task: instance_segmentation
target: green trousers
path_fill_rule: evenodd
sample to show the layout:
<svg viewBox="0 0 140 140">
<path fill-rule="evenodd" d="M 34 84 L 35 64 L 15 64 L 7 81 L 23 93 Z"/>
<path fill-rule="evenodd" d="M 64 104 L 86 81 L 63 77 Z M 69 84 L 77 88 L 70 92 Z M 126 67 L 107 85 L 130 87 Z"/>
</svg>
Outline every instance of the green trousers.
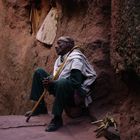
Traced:
<svg viewBox="0 0 140 140">
<path fill-rule="evenodd" d="M 74 89 L 71 82 L 69 81 L 71 80 L 65 79 L 58 79 L 60 80 L 56 80 L 52 86 L 48 88 L 49 92 L 53 94 L 55 97 L 54 104 L 53 102 L 52 114 L 57 115 L 62 115 L 63 110 L 67 104 L 68 105 L 73 106 L 74 104 Z M 49 76 L 49 74 L 47 72 L 40 68 L 38 68 L 34 73 L 33 77 L 32 86 L 31 92 L 30 99 L 37 101 L 42 94 L 44 90 L 44 88 L 42 82 L 43 78 L 45 78 Z"/>
</svg>

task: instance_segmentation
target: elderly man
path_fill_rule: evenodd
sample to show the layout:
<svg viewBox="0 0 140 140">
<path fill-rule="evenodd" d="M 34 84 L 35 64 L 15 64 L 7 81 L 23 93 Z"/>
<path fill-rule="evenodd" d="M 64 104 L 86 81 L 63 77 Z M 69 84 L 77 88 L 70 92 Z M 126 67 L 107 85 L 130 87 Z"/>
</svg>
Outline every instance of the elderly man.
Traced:
<svg viewBox="0 0 140 140">
<path fill-rule="evenodd" d="M 54 116 L 47 128 L 46 127 L 45 131 L 54 131 L 61 127 L 63 125 L 62 114 L 63 111 L 65 107 L 68 103 L 74 104 L 74 97 L 75 91 L 78 91 L 78 94 L 83 97 L 86 97 L 86 94 L 90 91 L 89 86 L 95 81 L 96 77 L 96 73 L 93 68 L 89 63 L 83 53 L 76 47 L 74 47 L 74 40 L 71 38 L 67 36 L 63 36 L 58 39 L 57 44 L 55 48 L 58 55 L 58 57 L 56 61 L 55 62 L 54 66 L 53 77 L 57 75 L 57 79 L 53 80 L 49 74 L 42 69 L 37 69 L 34 74 L 33 79 L 32 89 L 30 99 L 37 101 L 43 92 L 45 87 L 49 92 L 49 93 L 54 95 L 55 99 L 53 104 L 52 113 Z M 46 110 L 44 101 L 41 101 L 38 107 L 34 113 L 34 115 L 42 114 L 43 113 L 47 113 L 47 108 Z"/>
</svg>

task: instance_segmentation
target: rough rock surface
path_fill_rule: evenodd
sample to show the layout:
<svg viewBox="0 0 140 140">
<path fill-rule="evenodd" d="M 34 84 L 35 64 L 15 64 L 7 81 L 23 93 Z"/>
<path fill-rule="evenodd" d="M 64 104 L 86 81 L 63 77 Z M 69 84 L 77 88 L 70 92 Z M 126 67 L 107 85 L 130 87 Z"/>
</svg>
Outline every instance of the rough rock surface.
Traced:
<svg viewBox="0 0 140 140">
<path fill-rule="evenodd" d="M 140 1 L 133 1 L 129 0 L 125 1 L 117 0 L 119 1 L 112 0 L 112 45 L 111 49 L 112 55 L 112 63 L 114 66 L 117 72 L 120 71 L 128 69 L 134 70 L 137 74 L 138 75 L 140 75 L 139 55 L 140 51 L 139 46 L 140 48 L 140 41 L 139 37 L 140 33 L 140 20 L 139 22 L 140 16 L 140 10 L 139 12 L 140 6 Z"/>
</svg>

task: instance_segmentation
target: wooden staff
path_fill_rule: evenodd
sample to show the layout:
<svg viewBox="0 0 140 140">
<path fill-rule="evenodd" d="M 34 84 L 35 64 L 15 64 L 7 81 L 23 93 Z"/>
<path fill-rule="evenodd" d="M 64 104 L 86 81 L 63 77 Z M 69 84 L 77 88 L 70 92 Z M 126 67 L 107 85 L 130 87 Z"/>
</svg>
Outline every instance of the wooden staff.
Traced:
<svg viewBox="0 0 140 140">
<path fill-rule="evenodd" d="M 26 120 L 26 122 L 29 122 L 29 120 L 32 115 L 38 106 L 41 101 L 45 95 L 46 94 L 46 90 L 44 90 L 43 94 L 42 94 L 37 102 L 32 109 L 31 112 L 28 116 Z"/>
</svg>

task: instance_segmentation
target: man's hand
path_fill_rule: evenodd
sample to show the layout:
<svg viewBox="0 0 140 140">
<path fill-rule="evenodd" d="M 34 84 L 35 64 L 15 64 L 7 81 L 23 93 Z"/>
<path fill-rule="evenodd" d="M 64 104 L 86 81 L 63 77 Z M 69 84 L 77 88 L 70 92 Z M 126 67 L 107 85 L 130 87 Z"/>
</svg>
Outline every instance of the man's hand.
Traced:
<svg viewBox="0 0 140 140">
<path fill-rule="evenodd" d="M 42 81 L 43 85 L 46 89 L 52 84 L 54 80 L 51 79 L 53 78 L 48 77 L 46 79 L 45 77 Z"/>
</svg>

